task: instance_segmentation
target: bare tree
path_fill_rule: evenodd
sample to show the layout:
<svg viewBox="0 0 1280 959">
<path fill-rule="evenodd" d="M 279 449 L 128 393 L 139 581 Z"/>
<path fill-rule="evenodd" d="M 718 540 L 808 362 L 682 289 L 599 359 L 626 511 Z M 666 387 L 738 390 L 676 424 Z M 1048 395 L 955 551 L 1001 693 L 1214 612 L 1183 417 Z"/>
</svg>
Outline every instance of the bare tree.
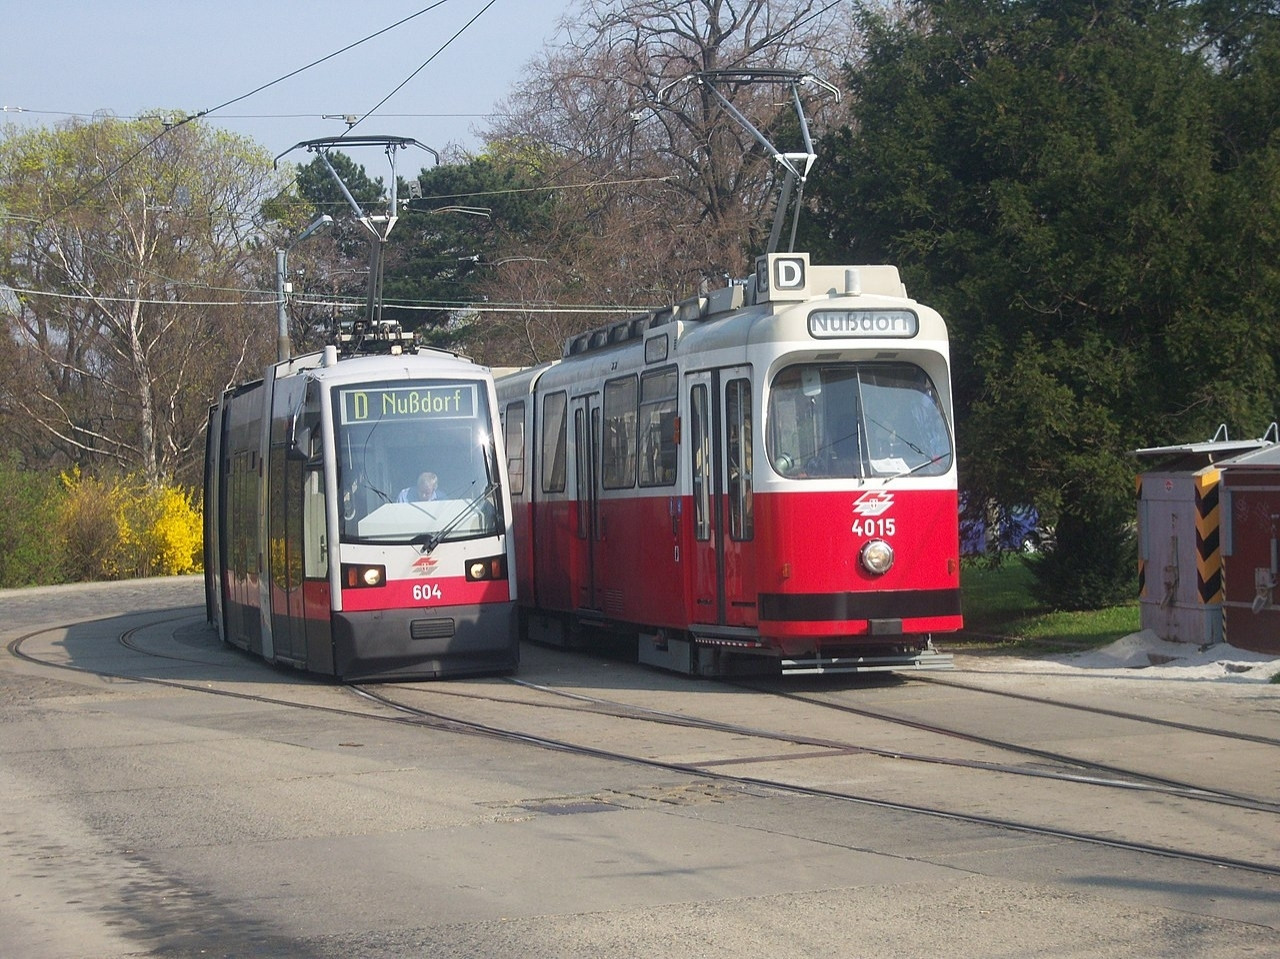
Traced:
<svg viewBox="0 0 1280 959">
<path fill-rule="evenodd" d="M 19 423 L 44 435 L 49 452 L 64 461 L 138 471 L 152 484 L 175 478 L 195 479 L 209 399 L 228 383 L 243 377 L 246 364 L 256 369 L 271 334 L 272 290 L 245 291 L 261 204 L 280 187 L 267 156 L 244 141 L 188 124 L 166 131 L 158 122 L 103 119 L 10 136 L 0 143 L 0 280 L 14 291 L 0 301 L 0 320 L 22 371 L 0 399 L 9 427 Z"/>
<path fill-rule="evenodd" d="M 833 75 L 852 50 L 852 18 L 846 2 L 824 0 L 583 0 L 562 23 L 562 41 L 532 62 L 487 137 L 490 152 L 524 164 L 529 174 L 556 191 L 565 210 L 548 242 L 563 280 L 555 296 L 563 303 L 649 306 L 671 301 L 745 272 L 752 256 L 761 251 L 777 197 L 777 170 L 769 153 L 698 77 L 731 70 L 774 70 Z M 739 77 L 718 87 L 728 101 L 767 137 L 785 141 L 799 136 L 791 97 Z M 504 290 L 497 276 L 488 292 L 493 300 L 516 299 L 518 289 Z M 815 132 L 821 132 L 825 106 L 816 99 L 809 107 Z M 570 333 L 601 320 L 587 313 Z"/>
</svg>

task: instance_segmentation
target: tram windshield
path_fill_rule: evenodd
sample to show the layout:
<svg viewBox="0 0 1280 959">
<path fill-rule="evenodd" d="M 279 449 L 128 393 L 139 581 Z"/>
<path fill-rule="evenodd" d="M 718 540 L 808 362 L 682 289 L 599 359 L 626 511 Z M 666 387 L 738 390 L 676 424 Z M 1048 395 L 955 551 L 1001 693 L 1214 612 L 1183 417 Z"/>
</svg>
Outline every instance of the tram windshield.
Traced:
<svg viewBox="0 0 1280 959">
<path fill-rule="evenodd" d="M 347 542 L 413 543 L 431 548 L 443 541 L 494 535 L 503 529 L 499 478 L 487 396 L 479 381 L 385 381 L 334 389 L 341 540 Z"/>
<path fill-rule="evenodd" d="M 922 368 L 908 363 L 797 364 L 783 369 L 774 379 L 769 402 L 767 453 L 776 472 L 790 478 L 931 476 L 944 474 L 952 467 L 953 451 L 945 417 L 935 386 Z"/>
</svg>

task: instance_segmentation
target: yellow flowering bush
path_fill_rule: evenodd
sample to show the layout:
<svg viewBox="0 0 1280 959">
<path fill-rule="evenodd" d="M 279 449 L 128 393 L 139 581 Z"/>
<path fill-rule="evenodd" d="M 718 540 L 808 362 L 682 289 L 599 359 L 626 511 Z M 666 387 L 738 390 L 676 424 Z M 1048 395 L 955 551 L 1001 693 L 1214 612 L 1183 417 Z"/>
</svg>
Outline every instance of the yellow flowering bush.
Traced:
<svg viewBox="0 0 1280 959">
<path fill-rule="evenodd" d="M 77 467 L 60 475 L 66 491 L 56 530 L 64 572 L 69 578 L 80 580 L 129 578 L 157 575 L 177 575 L 199 571 L 202 567 L 203 520 L 193 492 L 171 486 L 150 487 L 137 476 L 129 476 L 109 482 L 83 475 Z"/>
<path fill-rule="evenodd" d="M 114 489 L 96 478 L 83 475 L 77 466 L 59 475 L 65 492 L 54 531 L 54 545 L 64 576 L 74 581 L 116 578 L 119 574 L 116 567 L 116 548 L 119 538 Z"/>
<path fill-rule="evenodd" d="M 129 532 L 128 541 L 139 567 L 138 575 L 178 575 L 200 570 L 202 563 L 203 529 L 201 511 L 193 503 L 193 494 L 179 488 L 164 486 L 157 489 L 136 489 L 124 518 Z"/>
</svg>

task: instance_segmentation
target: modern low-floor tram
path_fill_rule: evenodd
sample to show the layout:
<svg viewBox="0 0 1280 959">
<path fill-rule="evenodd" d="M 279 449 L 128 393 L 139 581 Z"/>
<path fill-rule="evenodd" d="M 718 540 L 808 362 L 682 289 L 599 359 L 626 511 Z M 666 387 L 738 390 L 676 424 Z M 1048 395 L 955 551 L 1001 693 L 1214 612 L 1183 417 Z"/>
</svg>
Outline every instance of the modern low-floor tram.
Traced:
<svg viewBox="0 0 1280 959">
<path fill-rule="evenodd" d="M 937 312 L 908 298 L 894 266 L 816 267 L 803 252 L 762 256 L 750 281 L 571 338 L 559 360 L 497 378 L 513 497 L 522 627 L 530 639 L 576 644 L 600 629 L 635 635 L 640 661 L 692 673 L 721 673 L 746 664 L 790 673 L 945 668 L 951 657 L 933 649 L 932 636 L 960 629 L 958 509 L 947 330 Z"/>
<path fill-rule="evenodd" d="M 437 351 L 343 358 L 330 346 L 325 351 L 278 362 L 261 380 L 227 391 L 210 411 L 205 484 L 205 558 L 207 615 L 225 641 L 278 663 L 347 680 L 426 678 L 513 670 L 518 662 L 511 510 L 490 371 L 457 356 Z"/>
</svg>

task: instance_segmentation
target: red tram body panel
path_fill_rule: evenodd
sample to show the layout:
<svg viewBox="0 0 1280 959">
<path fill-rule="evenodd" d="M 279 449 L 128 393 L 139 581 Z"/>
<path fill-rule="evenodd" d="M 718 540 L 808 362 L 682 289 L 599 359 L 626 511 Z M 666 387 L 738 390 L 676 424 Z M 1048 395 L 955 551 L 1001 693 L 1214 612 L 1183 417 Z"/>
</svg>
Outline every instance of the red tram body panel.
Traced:
<svg viewBox="0 0 1280 959">
<path fill-rule="evenodd" d="M 941 316 L 907 297 L 895 268 L 811 266 L 805 253 L 761 256 L 751 281 L 571 338 L 560 360 L 497 378 L 514 503 L 523 626 L 531 638 L 552 643 L 578 642 L 593 628 L 636 634 L 641 661 L 694 673 L 723 672 L 745 662 L 798 673 L 947 667 L 951 658 L 933 650 L 931 636 L 960 629 L 958 516 L 948 340 Z"/>
</svg>

